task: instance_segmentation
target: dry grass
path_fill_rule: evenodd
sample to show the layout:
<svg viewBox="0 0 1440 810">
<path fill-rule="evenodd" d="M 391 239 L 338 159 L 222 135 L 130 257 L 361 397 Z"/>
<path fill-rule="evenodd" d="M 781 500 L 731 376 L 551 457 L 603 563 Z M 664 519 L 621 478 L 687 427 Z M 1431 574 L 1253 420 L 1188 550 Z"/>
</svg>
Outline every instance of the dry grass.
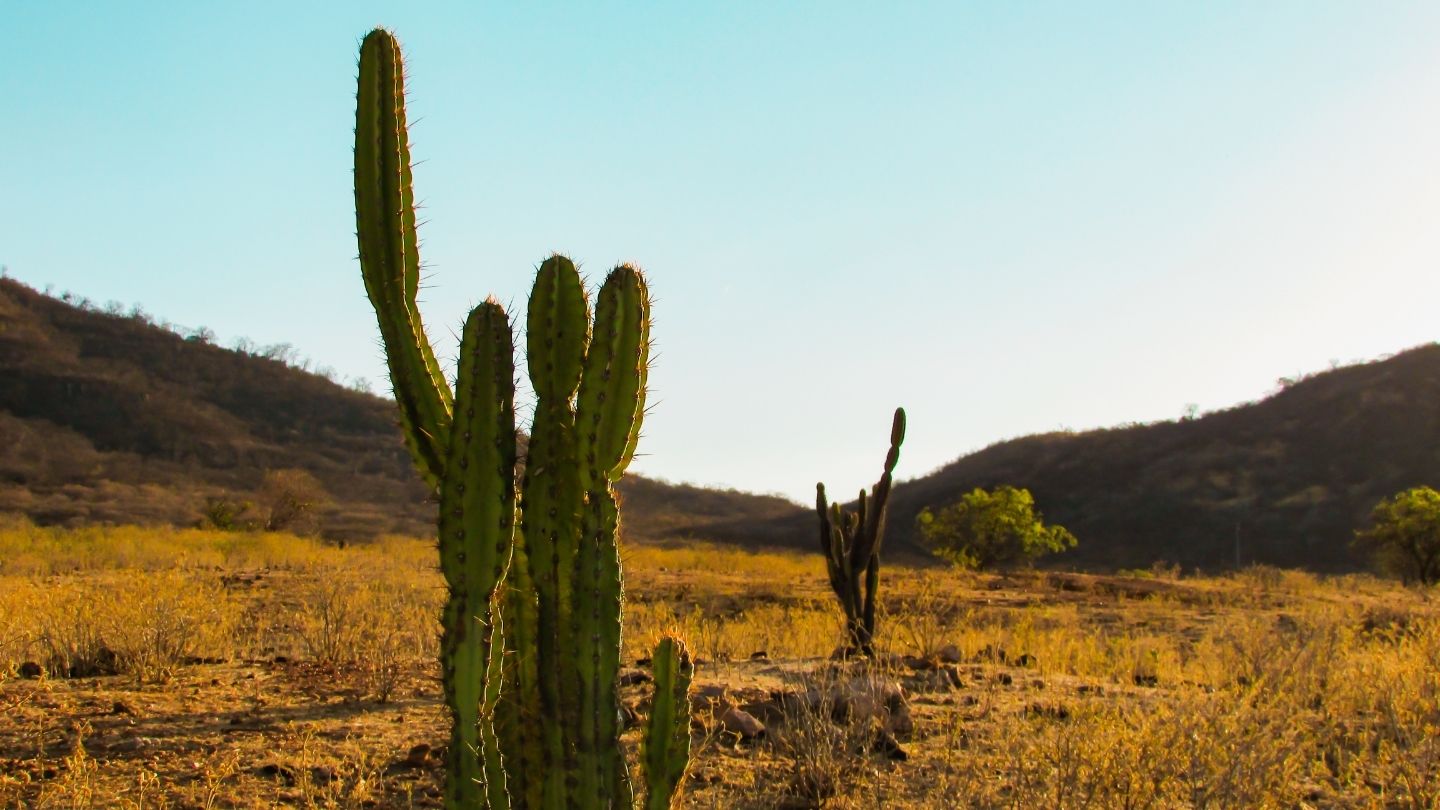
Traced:
<svg viewBox="0 0 1440 810">
<path fill-rule="evenodd" d="M 698 729 L 687 807 L 1438 807 L 1440 801 L 1440 610 L 1429 595 L 1366 577 L 1325 578 L 1278 569 L 1251 569 L 1227 578 L 1185 579 L 1168 570 L 1116 577 L 1027 573 L 1007 577 L 898 569 L 886 571 L 881 639 L 890 649 L 861 675 L 904 686 L 914 729 L 898 735 L 909 759 L 899 762 L 870 751 L 875 719 L 832 706 L 837 686 L 860 676 L 825 660 L 838 641 L 841 623 L 816 558 L 705 548 L 627 548 L 627 658 L 640 658 L 654 632 L 678 625 L 698 652 L 701 685 L 726 686 L 738 705 L 780 695 L 818 694 L 816 706 L 771 718 L 765 738 L 744 743 L 713 722 Z M 43 530 L 21 524 L 0 532 L 0 807 L 416 807 L 437 805 L 437 758 L 413 746 L 441 744 L 445 730 L 433 657 L 440 589 L 428 542 L 398 538 L 342 549 L 291 536 L 141 529 Z M 644 703 L 643 686 L 625 690 L 626 701 Z"/>
</svg>

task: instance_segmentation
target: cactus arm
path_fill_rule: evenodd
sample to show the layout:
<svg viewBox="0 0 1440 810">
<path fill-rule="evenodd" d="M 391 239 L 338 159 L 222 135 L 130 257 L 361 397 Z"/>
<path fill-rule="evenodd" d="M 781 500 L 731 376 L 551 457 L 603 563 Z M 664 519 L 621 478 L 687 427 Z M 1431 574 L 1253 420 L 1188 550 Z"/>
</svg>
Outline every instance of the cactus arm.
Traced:
<svg viewBox="0 0 1440 810">
<path fill-rule="evenodd" d="M 832 588 L 838 596 L 843 593 L 842 574 L 837 557 L 834 551 L 836 542 L 835 535 L 837 528 L 830 519 L 831 513 L 823 483 L 817 483 L 817 492 L 816 509 L 820 525 L 820 545 L 826 564 L 827 575 Z"/>
<path fill-rule="evenodd" d="M 612 270 L 597 297 L 595 324 L 577 396 L 576 431 L 585 507 L 576 562 L 572 646 L 580 702 L 576 736 L 577 780 L 572 793 L 572 806 L 606 805 L 630 794 L 624 762 L 611 751 L 618 736 L 618 704 L 615 681 L 618 674 L 623 590 L 618 553 L 618 509 L 612 488 L 630 460 L 643 416 L 649 340 L 648 295 L 641 274 L 629 265 Z"/>
<path fill-rule="evenodd" d="M 830 526 L 828 518 L 828 503 L 825 488 L 823 482 L 817 482 L 816 510 L 819 518 L 820 528 L 820 542 L 822 553 L 826 556 L 827 566 L 830 561 L 829 551 L 830 543 Z"/>
<path fill-rule="evenodd" d="M 620 265 L 610 272 L 597 297 L 594 334 L 585 358 L 585 368 L 578 395 L 576 421 L 582 452 L 582 468 L 597 472 L 606 484 L 619 481 L 633 455 L 633 449 L 643 422 L 650 324 L 648 291 L 639 271 L 629 265 Z"/>
<path fill-rule="evenodd" d="M 868 562 L 869 552 L 869 539 L 867 519 L 867 494 L 865 490 L 861 489 L 858 496 L 854 520 L 856 528 L 851 537 L 852 542 L 848 546 L 846 550 L 850 558 L 851 570 L 857 578 Z"/>
<path fill-rule="evenodd" d="M 648 390 L 648 375 L 652 345 L 649 335 L 649 313 L 651 302 L 650 295 L 642 274 L 630 265 L 622 265 L 633 273 L 634 281 L 639 287 L 639 295 L 643 302 L 643 311 L 644 331 L 640 344 L 637 364 L 638 380 L 638 404 L 632 428 L 618 463 L 618 468 L 621 473 L 628 468 L 634 457 L 642 430 L 643 419 L 645 412 L 645 401 Z"/>
<path fill-rule="evenodd" d="M 525 530 L 542 625 L 553 628 L 570 624 L 570 575 L 575 552 L 574 544 L 580 508 L 580 491 L 574 442 L 574 400 L 588 340 L 589 307 L 578 272 L 570 259 L 554 254 L 539 267 L 529 306 L 527 326 L 527 353 L 530 377 L 538 398 L 532 427 L 524 484 Z"/>
<path fill-rule="evenodd" d="M 538 270 L 529 303 L 527 327 L 527 358 L 532 385 L 537 395 L 523 484 L 524 534 L 536 598 L 537 618 L 532 651 L 538 663 L 539 693 L 544 716 L 550 720 L 541 724 L 544 733 L 543 808 L 561 808 L 568 804 L 568 775 L 573 772 L 573 741 L 570 734 L 578 709 L 578 697 L 567 674 L 574 671 L 566 628 L 572 627 L 574 574 L 583 498 L 575 444 L 575 399 L 589 337 L 589 306 L 579 274 L 572 260 L 557 254 L 545 259 Z"/>
<path fill-rule="evenodd" d="M 479 803 L 478 789 L 484 785 L 492 797 L 505 797 L 503 770 L 490 733 L 482 739 L 481 728 L 489 728 L 499 673 L 495 670 L 498 615 L 492 609 L 497 587 L 504 579 L 515 532 L 515 484 L 516 441 L 513 414 L 514 377 L 512 337 L 504 310 L 492 300 L 473 309 L 463 330 L 457 387 L 460 421 L 452 432 L 440 494 L 439 538 L 441 567 L 449 592 L 443 615 L 442 674 L 447 702 L 454 718 L 446 762 L 453 777 L 447 781 L 447 807 L 472 807 Z"/>
<path fill-rule="evenodd" d="M 688 691 L 693 673 L 693 666 L 684 642 L 672 636 L 666 636 L 659 641 L 653 654 L 654 692 L 650 715 L 642 742 L 642 749 L 647 791 L 645 802 L 646 810 L 667 810 L 676 794 L 688 763 L 690 740 L 688 709 Z"/>
<path fill-rule="evenodd" d="M 450 391 L 424 332 L 415 299 L 418 286 L 419 263 L 404 104 L 403 63 L 398 44 L 390 33 L 379 28 L 367 35 L 361 45 L 355 136 L 355 196 L 359 255 L 367 294 L 376 312 L 406 441 L 416 464 L 426 481 L 434 488 L 443 474 L 452 404 Z"/>
<path fill-rule="evenodd" d="M 883 540 L 886 509 L 893 482 L 893 472 L 898 462 L 900 447 L 904 440 L 906 425 L 906 415 L 903 408 L 897 408 L 893 417 L 890 441 L 881 477 L 872 489 L 872 501 L 874 506 L 866 534 L 873 539 L 874 547 L 870 552 L 878 553 L 880 544 Z"/>
</svg>

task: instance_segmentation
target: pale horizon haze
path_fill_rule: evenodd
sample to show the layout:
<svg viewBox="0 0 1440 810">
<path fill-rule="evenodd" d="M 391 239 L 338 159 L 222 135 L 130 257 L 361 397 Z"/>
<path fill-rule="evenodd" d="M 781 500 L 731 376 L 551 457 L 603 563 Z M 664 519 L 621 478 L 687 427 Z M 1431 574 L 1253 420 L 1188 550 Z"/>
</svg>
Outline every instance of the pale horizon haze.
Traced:
<svg viewBox="0 0 1440 810">
<path fill-rule="evenodd" d="M 316 363 L 388 390 L 373 313 L 364 298 L 355 251 L 352 170 L 355 64 L 359 38 L 377 24 L 394 29 L 406 50 L 415 192 L 422 204 L 423 312 L 438 355 L 453 359 L 464 312 L 493 293 L 520 320 L 536 264 L 553 250 L 570 254 L 595 282 L 620 260 L 643 266 L 655 297 L 651 409 L 634 471 L 671 480 L 781 494 L 806 503 L 821 479 L 833 493 L 855 492 L 879 475 L 892 409 L 903 404 L 911 419 L 897 475 L 911 479 L 1002 438 L 1174 418 L 1265 397 L 1280 378 L 1397 352 L 1440 336 L 1440 4 L 1414 2 L 498 4 L 1 2 L 0 264 L 26 285 L 142 307 L 157 318 L 214 330 L 220 342 L 290 343 Z"/>
</svg>

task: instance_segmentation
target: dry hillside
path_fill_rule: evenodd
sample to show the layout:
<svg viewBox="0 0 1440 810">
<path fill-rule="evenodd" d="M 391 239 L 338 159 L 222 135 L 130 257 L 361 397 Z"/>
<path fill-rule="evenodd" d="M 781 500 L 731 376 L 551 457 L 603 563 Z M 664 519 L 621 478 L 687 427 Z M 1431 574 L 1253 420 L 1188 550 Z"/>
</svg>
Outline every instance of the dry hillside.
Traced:
<svg viewBox="0 0 1440 810">
<path fill-rule="evenodd" d="M 1354 571 L 1366 564 L 1350 552 L 1350 540 L 1378 500 L 1409 487 L 1440 484 L 1440 344 L 1419 346 L 1383 360 L 1339 368 L 1282 383 L 1282 389 L 1265 400 L 1190 419 L 1083 432 L 1050 433 L 1001 442 L 959 459 L 926 476 L 896 485 L 891 502 L 889 544 L 892 555 L 923 554 L 914 518 L 923 508 L 949 504 L 971 489 L 1006 484 L 1030 489 L 1046 519 L 1072 529 L 1080 547 L 1051 561 L 1056 567 L 1104 570 L 1147 567 L 1160 560 L 1213 572 L 1258 563 L 1328 572 Z M 769 533 L 806 549 L 815 542 L 809 519 L 792 519 L 767 526 Z"/>
<path fill-rule="evenodd" d="M 254 500 L 266 471 L 300 469 L 317 477 L 332 500 L 320 520 L 320 531 L 333 538 L 365 538 L 384 533 L 429 534 L 434 510 L 402 444 L 390 400 L 348 389 L 322 376 L 290 366 L 274 348 L 229 349 L 210 344 L 201 333 L 186 337 L 158 326 L 142 313 L 78 306 L 44 295 L 11 279 L 0 279 L 0 512 L 22 513 L 40 525 L 156 523 L 187 526 L 198 522 L 209 499 Z M 623 487 L 631 538 L 703 536 L 710 523 L 743 519 L 759 522 L 802 511 L 783 499 L 677 485 L 631 476 Z"/>
</svg>

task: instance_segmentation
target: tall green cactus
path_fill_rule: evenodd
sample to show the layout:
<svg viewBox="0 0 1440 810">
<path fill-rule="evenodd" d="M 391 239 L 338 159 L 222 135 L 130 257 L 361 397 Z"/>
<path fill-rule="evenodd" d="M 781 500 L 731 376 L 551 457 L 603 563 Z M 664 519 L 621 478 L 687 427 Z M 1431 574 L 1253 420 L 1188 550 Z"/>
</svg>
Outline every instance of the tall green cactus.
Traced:
<svg viewBox="0 0 1440 810">
<path fill-rule="evenodd" d="M 893 420 L 888 451 L 882 475 L 869 494 L 862 488 L 853 513 L 838 503 L 828 504 L 824 484 L 817 483 L 816 509 L 820 525 L 820 546 L 826 558 L 829 580 L 842 605 L 846 618 L 846 655 L 873 655 L 879 575 L 879 553 L 884 533 L 887 506 L 892 484 L 892 474 L 899 457 L 899 449 L 904 437 L 906 423 L 904 408 L 896 408 Z"/>
<path fill-rule="evenodd" d="M 650 341 L 649 295 L 641 272 L 627 264 L 613 269 L 598 292 L 592 331 L 590 301 L 573 262 L 556 254 L 541 263 L 530 300 L 526 335 L 528 371 L 537 399 L 522 479 L 517 480 L 513 337 L 507 315 L 493 298 L 473 309 L 464 325 L 454 397 L 440 371 L 416 307 L 419 267 L 404 108 L 403 63 L 394 36 L 377 28 L 361 44 L 355 156 L 357 231 L 365 287 L 377 315 L 406 442 L 421 473 L 439 494 L 439 558 L 449 592 L 442 619 L 442 679 L 453 720 L 444 799 L 449 808 L 631 808 L 634 800 L 619 736 L 617 693 L 623 587 L 617 543 L 621 517 L 613 488 L 633 458 L 644 412 Z M 648 808 L 668 807 L 688 761 L 690 660 L 681 641 L 662 637 L 653 657 L 657 684 L 654 709 L 644 737 Z"/>
</svg>

